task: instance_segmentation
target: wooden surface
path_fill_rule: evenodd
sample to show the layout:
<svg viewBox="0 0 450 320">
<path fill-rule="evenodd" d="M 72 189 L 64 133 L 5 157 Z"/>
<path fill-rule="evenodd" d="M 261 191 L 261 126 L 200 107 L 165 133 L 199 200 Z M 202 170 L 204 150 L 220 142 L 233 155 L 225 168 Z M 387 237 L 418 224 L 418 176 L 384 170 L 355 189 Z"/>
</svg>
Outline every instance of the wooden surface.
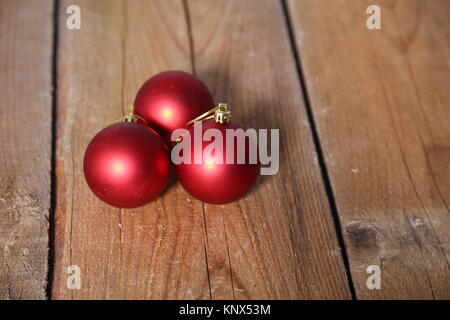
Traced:
<svg viewBox="0 0 450 320">
<path fill-rule="evenodd" d="M 412 299 L 450 299 L 450 144 L 450 45 L 450 2 L 443 0 L 381 0 L 382 30 L 367 30 L 366 25 L 368 1 L 290 0 L 219 0 L 96 0 L 58 1 L 53 16 L 54 1 L 0 0 L 0 92 L 2 144 L 0 155 L 0 299 L 56 299 Z M 226 205 L 207 205 L 189 196 L 174 177 L 168 189 L 156 201 L 137 209 L 116 209 L 101 202 L 90 191 L 83 177 L 82 160 L 87 143 L 104 124 L 127 113 L 138 88 L 148 77 L 170 68 L 194 73 L 210 87 L 217 102 L 227 102 L 232 106 L 233 120 L 249 128 L 280 128 L 280 170 L 277 175 L 261 177 L 250 193 L 237 202 Z M 82 30 L 66 29 L 66 7 L 72 3 L 81 7 Z M 381 267 L 381 290 L 369 290 L 366 285 L 368 265 Z M 75 265 L 81 269 L 81 290 L 67 288 L 67 267 Z M 56 86 L 52 97 L 52 80 Z"/>
<path fill-rule="evenodd" d="M 352 6 L 348 7 L 348 2 L 316 1 L 301 0 L 289 2 L 309 95 L 336 201 L 357 295 L 361 299 L 399 298 L 410 299 L 450 299 L 450 273 L 448 260 L 450 256 L 450 179 L 450 67 L 449 63 L 450 15 L 450 2 L 437 0 L 427 1 L 378 1 L 382 11 L 383 30 L 371 31 L 364 27 L 367 1 L 354 1 Z M 368 265 L 380 265 L 382 272 L 382 290 L 368 290 L 365 284 L 367 278 L 366 269 Z"/>
<path fill-rule="evenodd" d="M 61 27 L 58 69 L 59 96 L 58 107 L 61 113 L 58 117 L 57 178 L 58 201 L 56 215 L 56 254 L 53 293 L 54 299 L 81 298 L 91 299 L 138 298 L 170 299 L 177 298 L 209 298 L 208 276 L 205 255 L 205 229 L 201 203 L 190 198 L 179 185 L 173 186 L 155 201 L 142 208 L 130 210 L 113 208 L 97 200 L 85 183 L 82 167 L 82 161 L 85 148 L 94 134 L 108 121 L 120 118 L 129 108 L 140 85 L 153 74 L 171 68 L 191 71 L 189 42 L 182 2 L 178 1 L 125 2 L 119 1 L 90 1 L 78 2 L 83 9 L 83 29 L 74 32 Z M 77 265 L 81 268 L 82 290 L 69 290 L 66 285 L 67 275 L 65 271 L 68 265 Z M 65 15 L 63 9 L 68 3 L 62 2 L 59 25 L 65 25 Z"/>
<path fill-rule="evenodd" d="M 42 299 L 46 297 L 48 253 L 48 225 L 50 202 L 51 166 L 52 85 L 51 81 L 52 67 L 52 2 L 30 0 L 28 1 L 0 1 L 0 104 L 1 108 L 0 129 L 0 262 L 0 299 Z M 29 6 L 40 5 L 40 11 L 30 13 Z"/>
</svg>

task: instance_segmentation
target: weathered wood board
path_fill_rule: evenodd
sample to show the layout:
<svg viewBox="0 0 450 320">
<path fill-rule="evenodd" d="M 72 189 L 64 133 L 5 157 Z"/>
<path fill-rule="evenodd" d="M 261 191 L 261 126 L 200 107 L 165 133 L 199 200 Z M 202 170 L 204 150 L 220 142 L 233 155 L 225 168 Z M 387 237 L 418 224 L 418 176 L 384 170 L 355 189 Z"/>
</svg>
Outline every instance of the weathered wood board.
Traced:
<svg viewBox="0 0 450 320">
<path fill-rule="evenodd" d="M 448 260 L 450 252 L 450 186 L 449 182 L 450 144 L 450 81 L 449 76 L 450 2 L 437 0 L 427 1 L 376 1 L 381 9 L 382 30 L 369 30 L 366 25 L 368 1 L 291 0 L 289 6 L 308 91 L 342 226 L 357 297 L 361 299 L 448 299 L 450 295 L 450 273 Z M 366 270 L 370 264 L 381 267 L 381 290 L 369 290 L 365 283 L 368 277 Z"/>
<path fill-rule="evenodd" d="M 64 11 L 60 12 L 59 76 L 58 124 L 57 173 L 58 201 L 56 216 L 56 262 L 53 295 L 54 299 L 151 298 L 209 298 L 205 256 L 203 220 L 201 204 L 186 196 L 180 186 L 172 186 L 161 198 L 145 207 L 133 210 L 122 210 L 111 207 L 101 202 L 92 194 L 84 180 L 82 169 L 82 158 L 88 142 L 105 122 L 119 118 L 128 110 L 141 83 L 152 74 L 170 68 L 190 71 L 191 65 L 189 46 L 182 3 L 178 1 L 94 1 L 79 1 L 83 16 L 83 28 L 74 32 L 61 28 L 65 22 Z M 80 266 L 82 286 L 80 290 L 68 290 L 66 268 L 71 265 Z M 65 7 L 69 2 L 63 2 L 61 8 Z"/>
<path fill-rule="evenodd" d="M 50 204 L 51 182 L 52 92 L 52 13 L 53 1 L 31 0 L 26 1 L 2 0 L 0 4 L 0 170 L 0 299 L 46 299 L 48 260 L 48 224 Z"/>
</svg>

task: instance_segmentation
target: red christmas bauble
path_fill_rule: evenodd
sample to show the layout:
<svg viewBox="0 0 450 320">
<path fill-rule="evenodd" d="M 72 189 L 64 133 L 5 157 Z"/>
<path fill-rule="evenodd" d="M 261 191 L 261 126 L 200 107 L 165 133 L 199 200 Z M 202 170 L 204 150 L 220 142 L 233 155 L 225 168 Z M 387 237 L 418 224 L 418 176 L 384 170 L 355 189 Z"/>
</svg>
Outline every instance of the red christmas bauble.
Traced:
<svg viewBox="0 0 450 320">
<path fill-rule="evenodd" d="M 109 126 L 99 132 L 88 145 L 84 158 L 84 172 L 87 183 L 96 196 L 108 204 L 122 208 L 132 208 L 141 206 L 154 199 L 161 193 L 167 184 L 170 172 L 170 160 L 167 147 L 162 139 L 156 132 L 142 124 L 125 122 Z"/>
<path fill-rule="evenodd" d="M 189 133 L 182 137 L 184 141 L 190 141 L 191 148 L 190 163 L 183 163 L 176 165 L 176 172 L 179 180 L 185 189 L 194 197 L 204 202 L 214 204 L 223 204 L 235 201 L 241 197 L 250 190 L 259 175 L 260 167 L 258 160 L 252 164 L 249 157 L 249 139 L 245 143 L 245 162 L 241 164 L 238 163 L 238 145 L 237 140 L 234 136 L 234 147 L 227 150 L 227 146 L 232 138 L 227 138 L 226 129 L 236 130 L 241 128 L 233 124 L 224 124 L 218 123 L 213 120 L 206 120 L 208 121 L 199 122 L 189 129 Z M 217 149 L 213 152 L 213 157 L 208 159 L 207 155 L 203 157 L 200 164 L 194 164 L 196 153 L 201 152 L 203 156 L 205 148 L 212 142 L 202 140 L 200 148 L 195 148 L 195 142 L 194 131 L 196 126 L 202 123 L 202 137 L 206 130 L 213 128 L 219 130 L 222 134 L 222 148 Z M 227 152 L 232 149 L 234 153 L 234 160 L 232 164 L 227 163 Z M 221 159 L 221 162 L 216 159 Z"/>
<path fill-rule="evenodd" d="M 204 83 L 192 75 L 188 73 L 180 71 L 167 71 L 158 74 L 146 81 L 139 90 L 134 101 L 134 113 L 147 121 L 149 126 L 157 131 L 170 147 L 172 145 L 171 134 L 176 128 L 184 128 L 187 122 L 206 112 L 214 106 L 214 101 L 210 92 Z"/>
</svg>

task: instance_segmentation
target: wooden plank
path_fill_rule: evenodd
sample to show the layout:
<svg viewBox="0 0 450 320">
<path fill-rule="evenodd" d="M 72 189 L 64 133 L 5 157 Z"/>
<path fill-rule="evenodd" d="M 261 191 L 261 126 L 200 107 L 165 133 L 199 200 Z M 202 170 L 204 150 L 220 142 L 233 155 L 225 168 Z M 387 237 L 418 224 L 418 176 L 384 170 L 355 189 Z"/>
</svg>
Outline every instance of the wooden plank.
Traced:
<svg viewBox="0 0 450 320">
<path fill-rule="evenodd" d="M 1 136 L 0 165 L 0 299 L 46 299 L 48 252 L 48 222 L 50 203 L 51 165 L 52 77 L 52 1 L 20 0 L 0 0 L 0 106 L 1 110 L 0 127 Z"/>
<path fill-rule="evenodd" d="M 164 299 L 210 299 L 205 248 L 206 244 L 203 217 L 202 204 L 188 195 L 174 177 L 172 184 L 155 203 L 131 211 L 134 217 L 123 211 L 122 216 L 124 243 L 128 245 L 130 253 L 123 262 L 127 267 L 136 266 L 134 272 L 122 278 L 122 287 L 128 289 L 130 297 L 137 298 Z M 159 1 L 127 1 L 124 46 L 125 57 L 123 106 L 128 110 L 129 104 L 133 102 L 138 89 L 146 79 L 159 72 L 173 69 L 192 72 L 190 48 L 184 9 L 182 1 Z M 147 282 L 145 286 L 141 286 L 139 291 L 128 285 L 133 282 L 133 277 Z M 136 254 L 132 247 L 135 242 L 147 244 L 140 254 Z M 142 221 L 146 222 L 143 227 L 152 229 L 154 234 L 146 235 L 142 230 Z M 135 19 L 141 15 L 142 19 Z"/>
<path fill-rule="evenodd" d="M 217 100 L 231 103 L 234 121 L 253 128 L 280 128 L 281 158 L 280 170 L 277 175 L 263 177 L 251 193 L 240 201 L 226 205 L 204 205 L 208 248 L 208 264 L 212 298 L 261 299 L 335 298 L 344 299 L 351 297 L 326 195 L 324 189 L 301 92 L 284 17 L 280 1 L 271 0 L 233 1 L 188 1 L 197 76 L 206 80 Z"/>
<path fill-rule="evenodd" d="M 161 0 L 155 1 L 86 1 L 77 1 L 82 11 L 82 29 L 75 31 L 65 29 L 65 8 L 71 1 L 63 1 L 59 15 L 60 38 L 59 73 L 57 168 L 56 254 L 53 295 L 57 299 L 71 298 L 76 299 L 182 299 L 195 299 L 210 298 L 205 252 L 205 239 L 202 207 L 201 203 L 190 198 L 178 184 L 173 185 L 157 200 L 141 208 L 130 210 L 112 208 L 99 200 L 92 194 L 84 180 L 82 169 L 83 154 L 89 141 L 105 122 L 116 119 L 127 112 L 140 85 L 153 74 L 168 69 L 191 70 L 190 48 L 182 2 Z M 81 290 L 69 290 L 66 285 L 68 275 L 65 269 L 70 265 L 78 265 L 81 270 Z"/>
<path fill-rule="evenodd" d="M 450 243 L 450 186 L 449 182 L 450 138 L 450 81 L 449 77 L 450 1 L 377 1 L 382 13 L 382 30 L 367 30 L 366 25 L 368 1 L 290 0 L 289 6 L 311 102 L 341 221 L 357 296 L 362 299 L 392 298 L 411 299 L 448 299 L 450 295 L 450 274 L 449 265 Z M 378 265 L 381 269 L 381 290 L 368 290 L 366 268 L 370 265 Z"/>
</svg>

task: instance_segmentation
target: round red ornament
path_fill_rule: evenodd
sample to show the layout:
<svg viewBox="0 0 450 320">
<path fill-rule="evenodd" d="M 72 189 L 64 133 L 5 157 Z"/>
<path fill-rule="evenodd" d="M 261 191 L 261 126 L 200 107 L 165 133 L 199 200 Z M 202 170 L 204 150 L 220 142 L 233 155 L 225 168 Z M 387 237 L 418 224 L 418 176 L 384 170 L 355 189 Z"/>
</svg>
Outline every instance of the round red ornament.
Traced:
<svg viewBox="0 0 450 320">
<path fill-rule="evenodd" d="M 125 122 L 108 126 L 97 134 L 88 145 L 84 158 L 84 172 L 87 183 L 96 196 L 108 204 L 122 208 L 132 208 L 141 206 L 154 199 L 161 193 L 167 184 L 170 172 L 170 160 L 167 147 L 162 139 L 156 132 L 144 125 L 137 123 Z"/>
<path fill-rule="evenodd" d="M 149 126 L 157 131 L 170 147 L 172 145 L 171 134 L 176 128 L 184 128 L 187 122 L 214 107 L 214 101 L 209 90 L 203 82 L 192 75 L 188 73 L 180 71 L 167 71 L 158 74 L 146 81 L 139 90 L 134 101 L 134 113 L 147 121 Z"/>
<path fill-rule="evenodd" d="M 190 159 L 190 163 L 183 163 L 176 165 L 176 172 L 179 180 L 183 187 L 194 197 L 204 202 L 214 204 L 222 204 L 232 202 L 237 200 L 250 190 L 259 175 L 260 169 L 260 164 L 258 160 L 254 163 L 249 162 L 249 140 L 246 140 L 245 147 L 245 162 L 241 164 L 238 163 L 237 139 L 234 137 L 234 148 L 226 148 L 232 138 L 227 138 L 226 129 L 236 130 L 242 128 L 234 124 L 223 122 L 217 118 L 217 112 L 215 120 L 208 120 L 195 123 L 189 130 L 189 133 L 182 137 L 184 141 L 189 135 L 191 152 Z M 200 152 L 203 156 L 205 148 L 212 142 L 202 140 L 200 149 L 195 147 L 195 127 L 201 124 L 201 129 L 202 137 L 208 129 L 216 129 L 220 131 L 222 135 L 222 151 L 221 153 L 216 149 L 212 158 L 203 157 L 200 164 L 195 164 L 195 159 L 196 153 Z M 232 149 L 234 153 L 234 160 L 232 164 L 227 163 L 227 154 Z M 220 163 L 216 159 L 221 159 Z"/>
</svg>

